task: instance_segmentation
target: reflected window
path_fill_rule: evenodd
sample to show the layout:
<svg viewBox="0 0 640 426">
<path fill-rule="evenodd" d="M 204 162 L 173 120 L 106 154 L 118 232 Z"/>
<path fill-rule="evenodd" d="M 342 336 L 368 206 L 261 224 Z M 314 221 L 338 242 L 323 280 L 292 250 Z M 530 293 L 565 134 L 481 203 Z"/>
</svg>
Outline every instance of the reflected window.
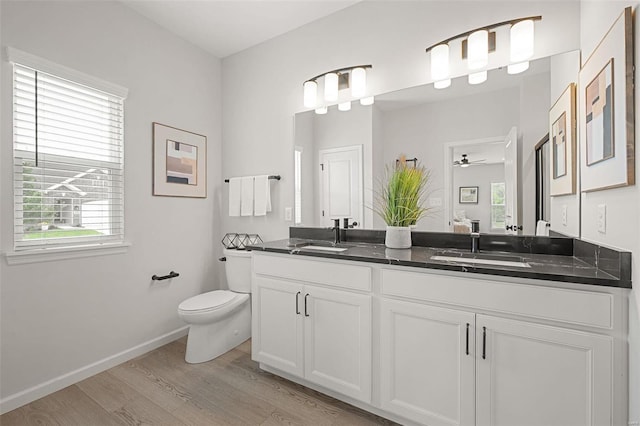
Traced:
<svg viewBox="0 0 640 426">
<path fill-rule="evenodd" d="M 491 229 L 500 229 L 504 230 L 506 225 L 505 220 L 505 182 L 500 182 L 496 183 L 491 183 Z"/>
<path fill-rule="evenodd" d="M 302 147 L 295 147 L 294 156 L 294 220 L 294 224 L 298 225 L 302 223 L 302 180 L 301 176 L 302 152 Z"/>
</svg>

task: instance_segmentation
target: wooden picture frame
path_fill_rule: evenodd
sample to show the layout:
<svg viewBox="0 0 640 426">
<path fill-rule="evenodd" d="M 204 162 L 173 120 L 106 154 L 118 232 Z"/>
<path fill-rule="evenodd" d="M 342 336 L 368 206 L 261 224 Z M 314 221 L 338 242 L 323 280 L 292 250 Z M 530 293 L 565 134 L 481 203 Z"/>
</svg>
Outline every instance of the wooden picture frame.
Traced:
<svg viewBox="0 0 640 426">
<path fill-rule="evenodd" d="M 470 187 L 459 187 L 459 204 L 478 204 L 478 194 L 479 186 L 472 186 Z"/>
<path fill-rule="evenodd" d="M 576 110 L 576 84 L 570 83 L 551 108 L 549 114 L 549 131 L 550 173 L 549 184 L 550 196 L 555 196 L 575 194 L 576 190 Z"/>
<path fill-rule="evenodd" d="M 579 113 L 581 191 L 588 192 L 626 186 L 635 184 L 635 110 L 633 88 L 633 28 L 631 7 L 627 7 L 617 19 L 580 70 L 579 85 L 581 91 Z"/>
<path fill-rule="evenodd" d="M 155 122 L 153 126 L 153 195 L 164 196 L 206 198 L 206 173 L 207 169 L 206 158 L 207 140 L 206 136 L 183 130 Z"/>
</svg>

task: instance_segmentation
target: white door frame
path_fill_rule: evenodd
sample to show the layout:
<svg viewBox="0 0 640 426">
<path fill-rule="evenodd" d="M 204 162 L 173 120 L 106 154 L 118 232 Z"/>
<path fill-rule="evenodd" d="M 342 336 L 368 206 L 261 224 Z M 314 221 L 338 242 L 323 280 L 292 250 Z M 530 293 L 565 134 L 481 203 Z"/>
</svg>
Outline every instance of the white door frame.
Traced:
<svg viewBox="0 0 640 426">
<path fill-rule="evenodd" d="M 449 142 L 445 142 L 444 145 L 444 227 L 445 232 L 453 232 L 453 227 L 451 221 L 453 206 L 452 188 L 453 182 L 453 149 L 460 146 L 488 144 L 504 142 L 506 135 L 502 136 L 475 139 Z"/>
</svg>

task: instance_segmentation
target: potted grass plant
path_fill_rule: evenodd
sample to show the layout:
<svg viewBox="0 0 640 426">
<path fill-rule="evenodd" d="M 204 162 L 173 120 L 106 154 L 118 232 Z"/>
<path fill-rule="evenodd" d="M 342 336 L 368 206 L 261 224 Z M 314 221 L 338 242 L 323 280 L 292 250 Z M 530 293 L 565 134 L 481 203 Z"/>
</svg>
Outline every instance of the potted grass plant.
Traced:
<svg viewBox="0 0 640 426">
<path fill-rule="evenodd" d="M 429 209 L 423 207 L 425 195 L 430 178 L 430 171 L 416 162 L 413 166 L 408 165 L 404 155 L 396 162 L 386 167 L 384 177 L 380 183 L 380 188 L 376 198 L 374 210 L 386 223 L 385 245 L 389 248 L 411 248 L 411 228 L 423 217 L 428 213 Z"/>
</svg>

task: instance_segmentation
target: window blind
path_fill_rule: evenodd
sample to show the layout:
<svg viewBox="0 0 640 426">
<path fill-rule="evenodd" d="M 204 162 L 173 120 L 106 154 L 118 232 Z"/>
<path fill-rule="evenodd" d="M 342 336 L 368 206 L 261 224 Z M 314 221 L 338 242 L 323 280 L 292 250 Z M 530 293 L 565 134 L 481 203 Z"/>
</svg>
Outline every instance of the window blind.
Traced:
<svg viewBox="0 0 640 426">
<path fill-rule="evenodd" d="M 14 132 L 14 242 L 15 250 L 121 241 L 124 237 L 123 126 L 123 98 L 14 62 L 13 94 Z"/>
</svg>

